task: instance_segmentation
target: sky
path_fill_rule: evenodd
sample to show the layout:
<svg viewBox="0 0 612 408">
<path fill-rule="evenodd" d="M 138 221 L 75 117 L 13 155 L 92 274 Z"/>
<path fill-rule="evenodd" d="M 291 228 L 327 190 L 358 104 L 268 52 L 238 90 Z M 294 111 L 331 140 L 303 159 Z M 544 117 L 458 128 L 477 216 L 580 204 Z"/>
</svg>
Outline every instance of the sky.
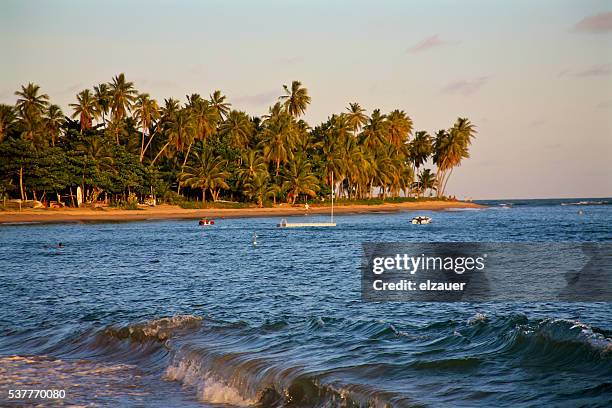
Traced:
<svg viewBox="0 0 612 408">
<path fill-rule="evenodd" d="M 468 117 L 479 131 L 471 149 L 471 157 L 455 170 L 448 184 L 448 193 L 459 198 L 612 197 L 612 2 L 583 0 L 434 1 L 239 1 L 235 0 L 215 1 L 29 1 L 3 0 L 0 4 L 0 103 L 15 103 L 14 92 L 23 84 L 34 82 L 68 113 L 77 93 L 124 72 L 137 88 L 159 100 L 194 93 L 206 95 L 220 88 L 235 108 L 262 116 L 282 92 L 282 85 L 299 79 L 313 98 L 304 119 L 313 127 L 332 114 L 344 111 L 350 102 L 358 102 L 369 112 L 378 107 L 384 112 L 401 108 L 413 119 L 415 130 L 435 131 L 452 126 L 457 117 Z"/>
</svg>

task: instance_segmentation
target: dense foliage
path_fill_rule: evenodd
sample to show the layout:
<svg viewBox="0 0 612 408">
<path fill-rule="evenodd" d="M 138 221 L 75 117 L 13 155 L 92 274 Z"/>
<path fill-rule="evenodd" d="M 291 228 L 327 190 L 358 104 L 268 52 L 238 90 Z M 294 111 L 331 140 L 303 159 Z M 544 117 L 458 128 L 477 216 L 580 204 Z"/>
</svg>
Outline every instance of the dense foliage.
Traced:
<svg viewBox="0 0 612 408">
<path fill-rule="evenodd" d="M 220 91 L 215 91 L 206 99 L 197 94 L 188 95 L 185 104 L 171 98 L 160 105 L 146 93 L 140 93 L 121 73 L 110 81 L 79 92 L 69 118 L 33 83 L 28 84 L 15 93 L 17 100 L 14 106 L 0 104 L 0 195 L 22 199 L 55 200 L 74 206 L 76 188 L 81 187 L 86 204 L 102 200 L 113 203 L 126 202 L 130 196 L 142 201 L 151 196 L 174 204 L 187 199 L 254 202 L 261 206 L 270 202 L 294 202 L 309 198 L 325 199 L 334 190 L 337 197 L 356 200 L 405 196 L 418 196 L 435 191 L 442 196 L 453 169 L 469 156 L 469 148 L 476 131 L 468 119 L 459 118 L 449 130 L 439 130 L 433 138 L 425 131 L 413 132 L 413 121 L 404 111 L 397 110 L 384 114 L 376 108 L 369 117 L 358 103 L 350 103 L 345 113 L 334 114 L 326 121 L 312 128 L 301 118 L 311 101 L 306 88 L 297 81 L 283 88 L 284 93 L 266 115 L 260 118 L 235 110 Z M 436 165 L 436 172 L 423 167 L 430 162 Z"/>
</svg>

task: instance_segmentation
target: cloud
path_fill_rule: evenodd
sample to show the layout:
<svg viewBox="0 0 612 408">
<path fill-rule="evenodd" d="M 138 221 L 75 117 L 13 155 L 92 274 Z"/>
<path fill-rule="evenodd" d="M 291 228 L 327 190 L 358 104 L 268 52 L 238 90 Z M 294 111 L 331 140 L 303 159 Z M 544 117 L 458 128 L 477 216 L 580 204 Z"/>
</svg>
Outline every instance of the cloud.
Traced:
<svg viewBox="0 0 612 408">
<path fill-rule="evenodd" d="M 572 31 L 582 33 L 601 33 L 612 32 L 612 12 L 605 12 L 585 17 L 573 26 Z"/>
<path fill-rule="evenodd" d="M 575 77 L 585 77 L 602 76 L 606 76 L 612 74 L 612 64 L 602 64 L 598 65 L 594 65 L 583 70 L 575 73 Z"/>
<path fill-rule="evenodd" d="M 254 106 L 260 106 L 264 105 L 267 106 L 271 105 L 275 102 L 278 97 L 280 93 L 278 90 L 272 90 L 270 91 L 262 92 L 257 94 L 240 96 L 233 99 L 233 102 L 239 104 L 244 104 Z"/>
<path fill-rule="evenodd" d="M 407 50 L 407 52 L 411 53 L 415 53 L 423 51 L 440 46 L 448 45 L 452 44 L 451 42 L 439 39 L 441 38 L 437 34 L 426 38 Z"/>
<path fill-rule="evenodd" d="M 465 96 L 471 95 L 476 92 L 488 81 L 488 77 L 480 77 L 475 79 L 469 80 L 459 80 L 451 82 L 441 89 L 442 93 L 451 94 L 459 94 Z"/>
</svg>

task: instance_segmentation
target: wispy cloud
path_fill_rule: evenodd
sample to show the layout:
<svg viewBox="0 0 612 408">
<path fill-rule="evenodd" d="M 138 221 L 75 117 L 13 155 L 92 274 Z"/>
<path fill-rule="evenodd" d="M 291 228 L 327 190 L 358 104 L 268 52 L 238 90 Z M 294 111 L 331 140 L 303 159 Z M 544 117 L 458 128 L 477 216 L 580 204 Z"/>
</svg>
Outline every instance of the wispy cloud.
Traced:
<svg viewBox="0 0 612 408">
<path fill-rule="evenodd" d="M 582 33 L 601 33 L 612 32 L 612 12 L 605 12 L 585 17 L 574 25 L 571 31 Z"/>
<path fill-rule="evenodd" d="M 277 90 L 269 90 L 271 91 L 262 92 L 257 94 L 249 95 L 245 95 L 234 98 L 233 101 L 238 104 L 244 104 L 254 106 L 268 106 L 273 104 L 278 97 L 280 92 Z"/>
<path fill-rule="evenodd" d="M 407 52 L 411 53 L 415 53 L 427 50 L 433 48 L 441 46 L 449 45 L 453 44 L 452 42 L 443 40 L 437 34 L 424 39 L 418 43 L 408 49 Z"/>
<path fill-rule="evenodd" d="M 612 64 L 600 64 L 598 65 L 594 65 L 583 70 L 576 72 L 574 76 L 581 77 L 605 76 L 612 74 Z"/>
<path fill-rule="evenodd" d="M 442 88 L 442 93 L 451 94 L 459 94 L 465 96 L 471 95 L 478 91 L 481 87 L 485 85 L 489 78 L 485 76 L 474 79 L 465 80 L 459 80 L 448 83 L 445 87 Z"/>
</svg>

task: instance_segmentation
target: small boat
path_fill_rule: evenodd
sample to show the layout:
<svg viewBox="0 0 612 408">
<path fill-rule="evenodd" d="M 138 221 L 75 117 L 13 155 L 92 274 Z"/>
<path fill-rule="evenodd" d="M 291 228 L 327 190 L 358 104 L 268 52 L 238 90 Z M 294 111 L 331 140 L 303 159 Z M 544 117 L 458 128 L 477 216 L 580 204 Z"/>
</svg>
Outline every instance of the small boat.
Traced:
<svg viewBox="0 0 612 408">
<path fill-rule="evenodd" d="M 281 219 L 280 223 L 276 224 L 278 228 L 294 228 L 317 227 L 336 227 L 336 223 L 334 221 L 334 193 L 332 188 L 331 197 L 331 213 L 330 222 L 313 222 L 293 223 L 287 222 L 287 219 Z M 333 180 L 333 175 L 332 173 L 331 183 L 332 187 L 334 185 Z M 307 203 L 305 206 L 306 211 L 308 211 L 309 207 Z"/>
<path fill-rule="evenodd" d="M 412 218 L 411 223 L 417 225 L 424 224 L 428 224 L 432 222 L 432 218 L 431 217 L 423 216 L 419 216 Z"/>
<path fill-rule="evenodd" d="M 210 226 L 214 225 L 214 220 L 210 220 L 206 218 L 204 218 L 199 220 L 199 225 L 202 226 Z"/>
</svg>

